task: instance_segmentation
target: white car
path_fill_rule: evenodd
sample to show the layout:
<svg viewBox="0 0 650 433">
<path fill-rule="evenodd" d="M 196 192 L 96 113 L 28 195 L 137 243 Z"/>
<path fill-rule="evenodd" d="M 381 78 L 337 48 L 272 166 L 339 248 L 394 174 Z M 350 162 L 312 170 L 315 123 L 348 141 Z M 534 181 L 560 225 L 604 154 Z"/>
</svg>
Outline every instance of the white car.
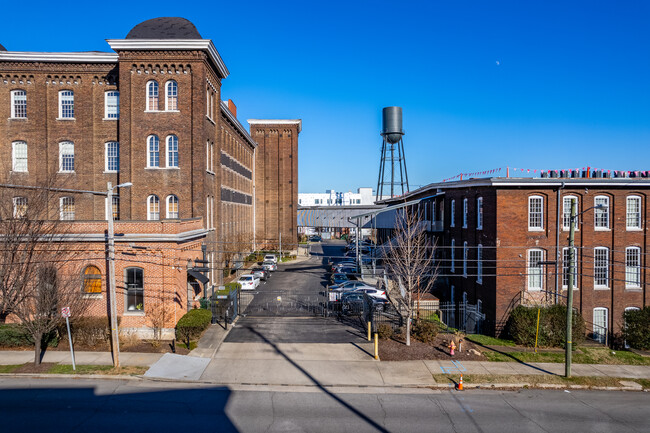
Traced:
<svg viewBox="0 0 650 433">
<path fill-rule="evenodd" d="M 277 264 L 274 262 L 270 260 L 263 262 L 263 269 L 270 271 L 276 271 L 277 269 Z"/>
<path fill-rule="evenodd" d="M 241 290 L 254 290 L 259 286 L 260 280 L 260 279 L 255 277 L 255 275 L 249 275 L 251 274 L 246 275 L 241 275 L 237 281 L 241 286 Z"/>
<path fill-rule="evenodd" d="M 272 254 L 267 254 L 266 256 L 265 254 L 263 261 L 271 261 L 277 264 L 278 260 L 276 256 Z"/>
</svg>

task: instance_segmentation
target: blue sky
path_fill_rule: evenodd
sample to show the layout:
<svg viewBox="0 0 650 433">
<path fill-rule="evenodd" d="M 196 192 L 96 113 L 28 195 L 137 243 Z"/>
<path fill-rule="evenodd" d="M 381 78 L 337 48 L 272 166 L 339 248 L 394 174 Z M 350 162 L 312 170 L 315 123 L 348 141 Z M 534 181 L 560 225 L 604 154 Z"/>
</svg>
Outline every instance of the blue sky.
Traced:
<svg viewBox="0 0 650 433">
<path fill-rule="evenodd" d="M 12 51 L 110 51 L 104 39 L 122 38 L 140 21 L 160 16 L 182 16 L 192 21 L 204 38 L 212 39 L 231 72 L 222 87 L 222 98 L 235 100 L 242 123 L 249 118 L 302 118 L 299 158 L 299 192 L 320 192 L 326 189 L 353 190 L 361 186 L 376 187 L 380 153 L 381 108 L 392 105 L 403 106 L 406 155 L 411 188 L 457 175 L 507 166 L 536 169 L 579 168 L 585 166 L 615 170 L 650 170 L 650 1 L 382 1 L 350 0 L 346 1 L 149 2 L 115 1 L 90 7 L 64 7 L 47 2 L 31 4 L 29 14 L 21 2 L 10 2 L 3 7 L 4 25 L 0 29 L 0 43 Z M 22 17 L 25 21 L 17 28 L 19 21 L 10 17 Z M 62 25 L 64 16 L 71 25 Z"/>
</svg>

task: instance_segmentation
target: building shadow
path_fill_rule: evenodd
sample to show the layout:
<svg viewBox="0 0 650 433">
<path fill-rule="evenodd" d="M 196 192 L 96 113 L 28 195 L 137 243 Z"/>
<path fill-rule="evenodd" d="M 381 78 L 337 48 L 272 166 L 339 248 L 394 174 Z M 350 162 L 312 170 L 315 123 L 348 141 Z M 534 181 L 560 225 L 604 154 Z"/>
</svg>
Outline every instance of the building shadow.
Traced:
<svg viewBox="0 0 650 433">
<path fill-rule="evenodd" d="M 507 352 L 501 351 L 492 347 L 489 347 L 483 344 L 472 341 L 472 343 L 483 348 L 500 354 L 508 357 L 520 364 L 524 365 L 528 367 L 543 373 L 554 376 L 561 376 L 557 374 L 536 366 L 518 359 L 509 353 Z"/>
</svg>

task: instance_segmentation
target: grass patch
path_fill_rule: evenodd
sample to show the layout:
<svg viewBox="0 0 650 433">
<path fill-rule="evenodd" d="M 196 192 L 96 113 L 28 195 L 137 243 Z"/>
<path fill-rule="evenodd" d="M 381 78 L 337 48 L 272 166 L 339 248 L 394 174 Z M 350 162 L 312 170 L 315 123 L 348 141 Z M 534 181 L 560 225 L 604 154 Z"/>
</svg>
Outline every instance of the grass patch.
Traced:
<svg viewBox="0 0 650 433">
<path fill-rule="evenodd" d="M 21 366 L 22 365 L 0 365 L 0 373 L 11 373 L 15 370 Z"/>
<path fill-rule="evenodd" d="M 607 348 L 593 348 L 583 347 L 574 351 L 572 358 L 572 362 L 579 364 L 631 365 L 650 365 L 650 358 L 644 357 L 628 351 L 613 351 Z M 563 363 L 565 360 L 565 353 L 552 353 L 542 352 L 538 353 L 530 352 L 511 352 L 506 354 L 487 350 L 483 352 L 488 361 L 499 362 L 511 362 L 515 361 L 527 363 L 536 362 L 544 362 Z"/>
<path fill-rule="evenodd" d="M 198 341 L 192 341 L 191 340 L 189 348 L 186 343 L 187 342 L 177 340 L 176 343 L 178 346 L 183 347 L 191 351 L 192 350 L 194 350 L 198 345 Z"/>
<path fill-rule="evenodd" d="M 583 376 L 567 378 L 561 376 L 545 375 L 463 375 L 463 382 L 467 384 L 519 384 L 524 383 L 529 384 L 533 387 L 546 384 L 558 385 L 563 386 L 578 385 L 592 387 L 621 387 L 620 380 L 632 380 L 609 377 L 597 377 Z M 453 382 L 457 383 L 459 379 L 459 375 L 434 374 L 434 378 L 438 383 Z"/>
<path fill-rule="evenodd" d="M 116 368 L 112 366 L 102 365 L 76 365 L 76 370 L 73 370 L 72 365 L 67 365 L 59 364 L 54 366 L 47 371 L 47 374 L 75 374 L 84 375 L 91 374 L 114 375 L 129 375 L 131 376 L 144 374 L 148 369 L 148 367 L 129 366 Z"/>
<path fill-rule="evenodd" d="M 504 346 L 513 347 L 517 345 L 511 340 L 501 339 L 493 337 L 483 335 L 475 334 L 466 335 L 466 340 L 471 341 L 477 344 L 487 346 Z"/>
<path fill-rule="evenodd" d="M 635 379 L 633 380 L 641 385 L 642 385 L 643 389 L 647 390 L 650 389 L 650 379 Z"/>
</svg>

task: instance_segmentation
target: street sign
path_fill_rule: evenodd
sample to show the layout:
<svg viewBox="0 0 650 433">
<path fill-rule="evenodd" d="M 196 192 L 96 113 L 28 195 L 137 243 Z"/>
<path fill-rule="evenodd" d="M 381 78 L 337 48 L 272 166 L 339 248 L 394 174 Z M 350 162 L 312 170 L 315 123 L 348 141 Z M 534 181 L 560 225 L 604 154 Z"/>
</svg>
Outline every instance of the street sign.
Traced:
<svg viewBox="0 0 650 433">
<path fill-rule="evenodd" d="M 71 315 L 70 311 L 70 307 L 63 307 L 61 310 L 61 314 L 63 318 L 69 318 Z"/>
</svg>

